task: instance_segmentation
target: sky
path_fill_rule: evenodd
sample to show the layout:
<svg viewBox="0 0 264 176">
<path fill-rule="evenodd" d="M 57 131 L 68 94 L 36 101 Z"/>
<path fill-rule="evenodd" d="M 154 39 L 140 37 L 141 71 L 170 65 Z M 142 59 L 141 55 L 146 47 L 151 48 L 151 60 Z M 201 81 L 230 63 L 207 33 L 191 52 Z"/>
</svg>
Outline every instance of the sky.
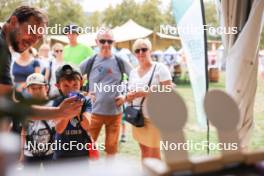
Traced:
<svg viewBox="0 0 264 176">
<path fill-rule="evenodd" d="M 84 10 L 85 11 L 87 12 L 102 11 L 108 7 L 110 5 L 112 5 L 114 7 L 118 4 L 119 4 L 124 0 L 80 0 L 80 2 Z M 166 8 L 170 2 L 170 0 L 162 0 L 162 8 Z M 134 0 L 137 2 L 141 2 L 144 0 Z"/>
</svg>

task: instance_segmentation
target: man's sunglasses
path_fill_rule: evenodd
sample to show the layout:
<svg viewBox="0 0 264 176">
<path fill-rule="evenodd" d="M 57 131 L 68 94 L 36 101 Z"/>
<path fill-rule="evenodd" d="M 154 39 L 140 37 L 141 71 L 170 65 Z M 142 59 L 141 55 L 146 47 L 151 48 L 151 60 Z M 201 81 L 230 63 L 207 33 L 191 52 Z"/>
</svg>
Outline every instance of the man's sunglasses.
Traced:
<svg viewBox="0 0 264 176">
<path fill-rule="evenodd" d="M 63 50 L 55 50 L 56 54 L 57 53 L 61 52 L 62 54 Z"/>
<path fill-rule="evenodd" d="M 107 40 L 101 39 L 98 41 L 102 44 L 105 44 L 106 42 L 110 45 L 115 41 L 111 40 Z"/>
<path fill-rule="evenodd" d="M 135 53 L 139 54 L 137 53 L 140 53 L 140 51 L 144 53 L 149 50 L 147 49 L 149 48 L 139 48 L 141 49 L 137 49 L 136 48 Z"/>
</svg>

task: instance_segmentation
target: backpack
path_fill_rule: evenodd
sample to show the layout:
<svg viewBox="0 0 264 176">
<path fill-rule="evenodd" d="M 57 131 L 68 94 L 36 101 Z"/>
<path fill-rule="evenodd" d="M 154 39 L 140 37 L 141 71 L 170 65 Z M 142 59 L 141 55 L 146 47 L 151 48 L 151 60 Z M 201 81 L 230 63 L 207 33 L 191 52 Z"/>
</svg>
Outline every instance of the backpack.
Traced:
<svg viewBox="0 0 264 176">
<path fill-rule="evenodd" d="M 88 60 L 87 65 L 85 71 L 85 72 L 87 75 L 87 84 L 85 86 L 84 90 L 88 92 L 89 92 L 89 79 L 90 73 L 92 69 L 94 62 L 96 58 L 97 54 L 96 53 L 93 57 Z M 125 76 L 125 68 L 124 63 L 122 59 L 115 55 L 114 56 L 117 62 L 121 75 L 121 78 L 120 85 L 123 80 L 124 80 Z"/>
</svg>

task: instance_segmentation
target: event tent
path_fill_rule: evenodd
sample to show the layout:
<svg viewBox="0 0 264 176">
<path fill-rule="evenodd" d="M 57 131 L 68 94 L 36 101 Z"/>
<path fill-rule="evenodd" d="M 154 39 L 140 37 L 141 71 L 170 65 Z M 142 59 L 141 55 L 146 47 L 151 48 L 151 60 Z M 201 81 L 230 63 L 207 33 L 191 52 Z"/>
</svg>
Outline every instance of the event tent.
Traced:
<svg viewBox="0 0 264 176">
<path fill-rule="evenodd" d="M 234 98 L 238 105 L 240 110 L 240 120 L 238 127 L 239 136 L 242 147 L 246 148 L 249 143 L 250 135 L 253 128 L 253 121 L 254 103 L 257 84 L 258 52 L 258 48 L 263 22 L 264 0 L 218 0 L 218 10 L 222 27 L 228 28 L 237 27 L 239 33 L 229 34 L 223 34 L 222 39 L 224 47 L 224 55 L 226 58 L 226 91 Z"/>
</svg>

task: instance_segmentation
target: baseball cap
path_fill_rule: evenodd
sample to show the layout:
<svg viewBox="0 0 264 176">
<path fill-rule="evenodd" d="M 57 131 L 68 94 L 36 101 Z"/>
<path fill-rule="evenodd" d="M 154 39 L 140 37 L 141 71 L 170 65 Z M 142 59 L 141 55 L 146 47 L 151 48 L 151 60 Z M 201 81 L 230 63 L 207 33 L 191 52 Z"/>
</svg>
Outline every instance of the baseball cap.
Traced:
<svg viewBox="0 0 264 176">
<path fill-rule="evenodd" d="M 82 78 L 82 76 L 79 70 L 75 69 L 75 68 L 68 64 L 66 64 L 60 67 L 56 70 L 56 78 L 57 84 L 61 78 L 71 78 L 75 76 L 75 75 L 80 76 L 81 80 Z"/>
<path fill-rule="evenodd" d="M 30 75 L 29 75 L 26 80 L 26 85 L 27 87 L 33 84 L 42 85 L 47 85 L 47 83 L 44 76 L 42 74 L 38 73 L 34 73 Z"/>
<path fill-rule="evenodd" d="M 79 28 L 79 26 L 74 24 L 68 24 L 70 25 L 66 25 L 64 29 L 64 34 L 70 34 L 75 33 L 79 34 L 80 33 Z"/>
</svg>

